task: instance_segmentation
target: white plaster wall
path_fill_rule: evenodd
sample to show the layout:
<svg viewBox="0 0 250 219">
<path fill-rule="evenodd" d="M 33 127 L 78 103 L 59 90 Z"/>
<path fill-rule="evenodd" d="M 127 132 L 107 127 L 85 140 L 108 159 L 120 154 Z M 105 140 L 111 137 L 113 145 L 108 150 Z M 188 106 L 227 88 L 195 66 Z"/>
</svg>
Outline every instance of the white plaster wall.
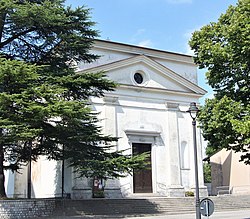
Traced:
<svg viewBox="0 0 250 219">
<path fill-rule="evenodd" d="M 115 117 L 107 112 L 104 114 L 104 107 L 99 103 L 96 108 L 98 111 L 102 112 L 101 115 L 105 115 L 107 119 L 103 119 L 106 121 L 105 126 L 105 130 L 110 130 L 111 133 L 105 133 L 110 134 L 115 131 L 110 127 L 115 127 L 112 123 L 116 122 L 117 126 L 116 136 L 120 138 L 118 142 L 118 146 L 119 150 L 128 149 L 127 153 L 131 153 L 131 143 L 125 132 L 127 130 L 136 130 L 142 132 L 152 131 L 161 133 L 159 139 L 156 144 L 152 148 L 152 159 L 153 181 L 153 193 L 162 193 L 161 191 L 171 185 L 170 174 L 169 159 L 170 159 L 168 151 L 170 147 L 167 142 L 167 138 L 168 134 L 171 130 L 168 129 L 167 110 L 163 100 L 162 103 L 150 101 L 142 101 L 138 98 L 126 98 L 119 98 L 117 105 L 113 105 L 116 113 Z M 185 131 L 189 121 L 186 116 L 187 113 L 183 113 L 179 112 L 180 116 L 179 116 L 182 120 L 179 125 L 181 137 L 191 145 L 189 133 Z M 132 176 L 129 176 L 120 180 L 122 190 L 126 193 L 132 193 L 133 190 L 132 185 Z M 190 187 L 190 179 L 192 182 L 190 171 L 191 173 L 190 166 L 183 185 L 186 187 Z M 140 137 L 141 143 L 145 143 L 145 137 Z M 188 153 L 192 153 L 190 149 Z M 178 153 L 175 157 L 179 157 Z M 187 108 L 183 107 L 187 110 Z"/>
<path fill-rule="evenodd" d="M 115 136 L 120 138 L 118 142 L 118 150 L 129 149 L 126 153 L 132 153 L 131 148 L 131 143 L 125 132 L 127 130 L 134 130 L 142 132 L 160 132 L 160 139 L 152 148 L 152 159 L 153 181 L 153 192 L 156 193 L 158 192 L 162 194 L 162 189 L 171 186 L 171 182 L 170 177 L 174 177 L 170 174 L 171 170 L 169 164 L 169 152 L 168 135 L 170 131 L 168 124 L 167 109 L 164 99 L 167 97 L 163 95 L 158 95 L 158 99 L 154 100 L 152 96 L 148 97 L 146 93 L 142 93 L 138 92 L 138 96 L 132 97 L 136 92 L 130 90 L 126 92 L 127 96 L 122 96 L 118 97 L 117 102 L 109 106 L 108 110 L 105 111 L 105 108 L 102 101 L 96 99 L 96 107 L 95 107 L 105 121 L 104 126 L 107 134 L 113 134 Z M 178 124 L 178 146 L 181 147 L 181 142 L 186 142 L 187 148 L 187 152 L 185 152 L 185 167 L 181 168 L 181 163 L 178 164 L 180 169 L 180 177 L 181 184 L 187 191 L 194 187 L 194 161 L 192 122 L 190 116 L 186 111 L 189 107 L 189 103 L 183 104 L 183 103 L 179 105 L 179 111 L 177 112 Z M 133 180 L 132 176 L 128 176 L 128 177 L 120 179 L 121 189 L 126 194 L 131 194 L 133 190 L 132 184 Z M 202 156 L 198 158 L 199 166 L 199 177 L 200 185 L 203 186 Z M 197 134 L 198 157 L 202 153 L 199 135 Z M 141 143 L 145 143 L 145 137 L 140 137 Z M 178 158 L 180 155 L 180 163 L 181 161 L 181 154 L 175 154 Z M 114 110 L 110 110 L 113 106 Z M 195 99 L 190 100 L 195 102 Z"/>
<path fill-rule="evenodd" d="M 167 61 L 163 59 L 157 59 L 156 57 L 155 61 L 156 61 L 167 67 L 173 71 L 180 75 L 186 79 L 196 84 L 197 84 L 197 68 L 194 64 L 190 64 L 182 62 L 172 61 Z"/>
<path fill-rule="evenodd" d="M 193 131 L 192 120 L 189 114 L 188 113 L 185 115 L 186 119 L 186 131 L 188 135 L 188 143 L 190 146 L 190 173 L 189 178 L 190 182 L 189 185 L 191 188 L 195 188 L 195 176 L 194 167 L 195 169 L 194 162 L 194 150 Z M 201 144 L 202 142 L 200 134 L 200 131 L 198 127 L 198 124 L 196 124 L 196 136 L 197 152 L 198 172 L 198 176 L 199 184 L 201 188 L 205 189 L 204 186 L 203 167 L 203 160 L 202 162 L 203 156 L 203 147 Z"/>
<path fill-rule="evenodd" d="M 13 197 L 14 191 L 14 185 L 15 177 L 15 173 L 11 172 L 13 171 L 7 170 L 5 172 L 4 170 L 5 180 L 5 185 L 6 193 L 7 197 Z"/>
<path fill-rule="evenodd" d="M 26 198 L 27 196 L 27 167 L 25 166 L 23 166 L 22 169 L 21 169 L 17 172 L 19 173 L 15 172 L 15 178 L 14 193 L 14 197 L 17 198 Z"/>
<path fill-rule="evenodd" d="M 42 157 L 36 161 L 38 162 L 32 162 L 31 171 L 32 169 L 31 178 L 31 197 L 34 198 L 61 197 L 61 177 L 62 177 L 61 161 L 50 161 L 45 158 L 46 157 Z M 15 173 L 15 187 L 14 192 L 15 197 L 27 197 L 27 168 L 25 165 L 19 173 Z M 65 182 L 64 189 L 65 193 L 71 193 L 72 187 L 72 169 L 65 167 Z"/>
<path fill-rule="evenodd" d="M 180 75 L 193 83 L 197 84 L 197 68 L 192 61 L 191 57 L 186 57 L 181 55 L 168 53 L 168 57 L 164 59 L 163 50 L 161 53 L 161 58 L 157 57 L 160 55 L 156 52 L 152 51 L 148 52 L 147 48 L 140 48 L 140 50 L 137 48 L 133 48 L 133 46 L 128 50 L 125 46 L 121 46 L 120 50 L 109 50 L 109 48 L 102 48 L 94 47 L 91 51 L 92 53 L 100 56 L 100 58 L 95 61 L 91 63 L 83 63 L 83 62 L 79 64 L 77 70 L 83 70 L 107 64 L 129 58 L 133 57 L 140 54 L 148 54 L 149 57 L 159 63 Z M 124 51 L 121 49 L 124 48 Z M 112 48 L 112 46 L 109 47 Z"/>
<path fill-rule="evenodd" d="M 185 189 L 190 189 L 191 185 L 195 184 L 194 183 L 191 172 L 191 165 L 192 167 L 191 161 L 193 161 L 191 158 L 193 157 L 191 153 L 192 152 L 192 148 L 190 140 L 190 135 L 191 133 L 187 129 L 191 127 L 188 124 L 189 120 L 188 115 L 187 115 L 183 113 L 178 113 L 178 119 L 179 137 L 180 157 L 181 177 L 181 182 Z M 184 107 L 183 111 L 187 110 Z"/>
<path fill-rule="evenodd" d="M 118 114 L 118 124 L 119 136 L 122 136 L 119 140 L 119 149 L 125 149 L 130 148 L 129 153 L 132 153 L 131 148 L 129 144 L 129 140 L 127 135 L 125 133 L 126 130 L 138 130 L 142 132 L 146 131 L 152 131 L 159 132 L 162 134 L 158 137 L 163 140 L 156 143 L 158 144 L 153 144 L 152 147 L 151 157 L 152 169 L 153 192 L 156 193 L 159 188 L 159 186 L 162 187 L 166 186 L 167 182 L 167 166 L 166 148 L 167 146 L 163 143 L 165 138 L 166 128 L 165 123 L 166 125 L 166 119 L 164 122 L 164 117 L 165 111 L 160 111 L 156 112 L 151 109 L 144 109 L 137 107 L 128 107 L 124 106 L 121 113 Z M 130 142 L 133 143 L 148 143 L 147 139 L 143 136 L 138 137 L 138 142 Z M 130 188 L 130 193 L 134 192 L 133 191 L 132 184 L 132 176 L 129 176 L 129 179 L 127 181 L 131 183 Z"/>
<path fill-rule="evenodd" d="M 187 190 L 194 186 L 193 142 L 192 123 L 189 114 L 185 113 L 189 106 L 190 102 L 198 102 L 199 95 L 195 94 L 192 90 L 184 86 L 145 63 L 141 62 L 139 63 L 127 65 L 114 70 L 110 70 L 107 74 L 109 78 L 121 84 L 130 85 L 129 87 L 119 85 L 115 92 L 107 93 L 104 101 L 93 97 L 92 102 L 96 112 L 100 112 L 99 116 L 101 125 L 105 134 L 109 134 L 120 138 L 118 142 L 117 150 L 129 149 L 125 153 L 132 153 L 131 146 L 133 142 L 126 132 L 128 130 L 136 131 L 141 133 L 146 132 L 156 132 L 160 133 L 155 142 L 147 136 L 134 136 L 133 139 L 138 143 L 147 143 L 152 142 L 152 170 L 153 192 L 165 194 L 163 191 L 171 187 L 175 188 L 183 186 Z M 96 54 L 101 55 L 101 58 L 96 62 L 89 65 L 80 65 L 79 70 L 90 68 L 115 62 L 142 54 L 157 62 L 192 82 L 197 84 L 197 74 L 196 67 L 192 62 L 191 57 L 134 47 L 133 46 L 119 45 L 106 42 L 97 42 L 97 46 L 92 50 Z M 133 177 L 130 176 L 120 179 L 121 189 L 124 195 L 133 193 Z M 146 75 L 147 82 L 138 86 L 133 80 L 133 74 L 138 71 L 142 71 Z M 179 111 L 169 113 L 165 103 L 172 103 L 179 104 Z M 185 166 L 181 169 L 181 144 L 185 142 L 187 149 L 184 155 Z M 199 175 L 202 175 L 202 157 L 199 157 Z M 199 136 L 197 140 L 198 152 L 198 156 L 201 155 Z M 200 184 L 203 185 L 203 176 L 200 176 Z M 177 130 L 177 134 L 172 128 L 173 124 Z M 187 95 L 192 92 L 194 95 Z M 168 92 L 172 90 L 178 92 Z M 175 119 L 178 124 L 176 126 Z"/>
<path fill-rule="evenodd" d="M 91 68 L 98 66 L 103 65 L 121 60 L 129 58 L 135 56 L 132 54 L 126 53 L 114 51 L 111 54 L 109 50 L 103 49 L 97 49 L 95 48 L 91 50 L 92 53 L 98 55 L 99 57 L 96 61 L 89 63 L 85 63 L 83 62 L 79 64 L 77 70 L 83 70 Z"/>
<path fill-rule="evenodd" d="M 156 73 L 156 70 L 147 65 L 142 63 L 143 64 L 135 64 L 121 68 L 117 70 L 109 71 L 107 74 L 108 78 L 112 79 L 112 80 L 121 84 L 135 85 L 134 81 L 133 80 L 133 75 L 138 71 L 143 72 L 144 75 L 145 73 L 146 82 L 140 86 L 144 87 L 148 87 L 161 89 L 165 89 L 178 91 L 185 92 L 189 92 L 191 91 L 181 85 L 176 83 L 173 79 L 166 74 L 159 72 Z"/>
</svg>

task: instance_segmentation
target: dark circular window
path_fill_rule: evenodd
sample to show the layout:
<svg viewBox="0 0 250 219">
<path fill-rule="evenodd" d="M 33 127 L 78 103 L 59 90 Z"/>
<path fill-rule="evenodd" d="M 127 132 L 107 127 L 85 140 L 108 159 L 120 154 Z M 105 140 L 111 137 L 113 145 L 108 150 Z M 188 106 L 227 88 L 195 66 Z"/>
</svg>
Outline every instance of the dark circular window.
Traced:
<svg viewBox="0 0 250 219">
<path fill-rule="evenodd" d="M 135 73 L 134 75 L 134 79 L 136 83 L 141 84 L 143 83 L 143 78 L 142 74 L 138 73 Z"/>
</svg>

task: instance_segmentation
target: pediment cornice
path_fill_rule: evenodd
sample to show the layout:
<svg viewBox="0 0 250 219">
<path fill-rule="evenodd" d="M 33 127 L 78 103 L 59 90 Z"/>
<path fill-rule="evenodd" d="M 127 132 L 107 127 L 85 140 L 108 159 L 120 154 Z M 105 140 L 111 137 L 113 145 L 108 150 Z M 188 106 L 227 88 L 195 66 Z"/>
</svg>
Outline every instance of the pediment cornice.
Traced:
<svg viewBox="0 0 250 219">
<path fill-rule="evenodd" d="M 175 72 L 159 63 L 144 55 L 137 55 L 137 56 L 110 63 L 87 69 L 77 72 L 79 73 L 90 72 L 94 72 L 103 71 L 107 72 L 121 68 L 123 68 L 136 64 L 142 63 L 168 77 L 172 79 L 177 84 L 179 84 L 194 92 L 194 93 L 203 95 L 207 92 L 206 91 L 195 84 L 186 79 Z"/>
</svg>

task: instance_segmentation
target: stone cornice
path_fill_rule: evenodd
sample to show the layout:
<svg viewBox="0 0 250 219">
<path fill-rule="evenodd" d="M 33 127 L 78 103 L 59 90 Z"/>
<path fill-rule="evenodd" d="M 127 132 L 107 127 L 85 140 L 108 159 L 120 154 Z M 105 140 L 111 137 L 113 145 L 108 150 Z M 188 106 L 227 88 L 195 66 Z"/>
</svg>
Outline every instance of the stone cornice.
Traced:
<svg viewBox="0 0 250 219">
<path fill-rule="evenodd" d="M 132 129 L 134 130 L 125 130 L 125 133 L 128 135 L 135 135 L 153 137 L 160 136 L 161 132 L 152 130 L 143 130 L 145 129 L 136 130 Z"/>
<path fill-rule="evenodd" d="M 116 90 L 120 88 L 124 88 L 128 89 L 132 90 L 131 89 L 139 92 L 141 91 L 156 92 L 164 94 L 165 94 L 182 95 L 195 97 L 199 98 L 203 96 L 204 94 L 190 92 L 186 92 L 171 90 L 159 88 L 150 87 L 146 87 L 130 85 L 120 84 Z"/>
<path fill-rule="evenodd" d="M 179 62 L 186 63 L 191 65 L 196 66 L 193 62 L 193 58 L 192 56 L 183 54 L 166 51 L 156 49 L 148 48 L 132 45 L 121 43 L 109 41 L 101 40 L 95 40 L 95 45 L 94 43 L 93 47 L 106 50 L 107 49 L 120 52 L 124 52 L 136 55 L 141 55 L 141 54 L 152 57 L 157 58 Z"/>
</svg>

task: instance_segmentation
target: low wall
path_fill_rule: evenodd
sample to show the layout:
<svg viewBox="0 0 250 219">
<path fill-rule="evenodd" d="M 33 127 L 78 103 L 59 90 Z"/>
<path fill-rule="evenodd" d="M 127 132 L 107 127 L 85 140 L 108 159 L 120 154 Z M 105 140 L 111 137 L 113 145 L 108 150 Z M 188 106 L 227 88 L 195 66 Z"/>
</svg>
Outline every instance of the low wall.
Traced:
<svg viewBox="0 0 250 219">
<path fill-rule="evenodd" d="M 250 185 L 242 185 L 240 186 L 233 186 L 231 190 L 233 195 L 249 195 L 250 193 Z"/>
<path fill-rule="evenodd" d="M 56 204 L 56 200 L 54 199 L 24 199 L 22 200 L 0 200 L 0 218 L 3 219 L 17 219 L 30 218 L 43 217 L 52 215 L 54 210 L 55 210 Z"/>
</svg>

